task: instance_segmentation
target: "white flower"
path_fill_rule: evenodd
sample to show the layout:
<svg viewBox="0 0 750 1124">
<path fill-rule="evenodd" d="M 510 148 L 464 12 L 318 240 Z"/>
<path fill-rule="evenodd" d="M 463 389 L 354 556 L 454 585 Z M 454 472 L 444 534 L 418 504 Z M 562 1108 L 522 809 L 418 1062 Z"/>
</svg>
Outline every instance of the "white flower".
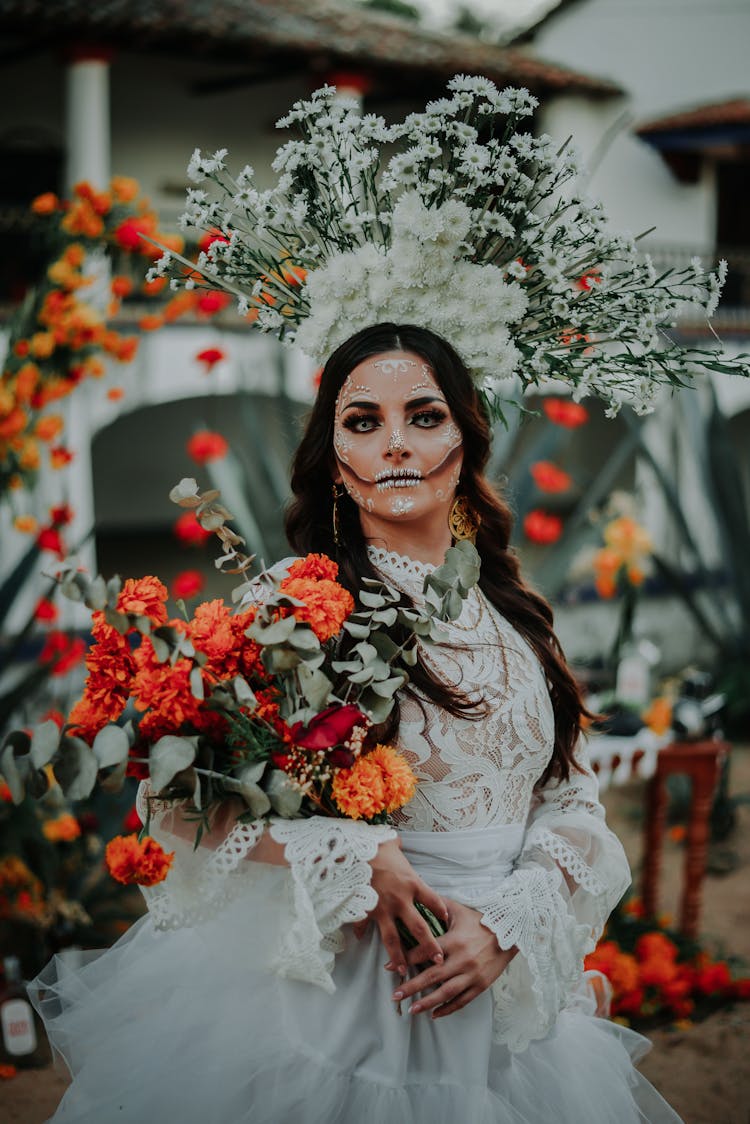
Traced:
<svg viewBox="0 0 750 1124">
<path fill-rule="evenodd" d="M 520 261 L 516 260 L 506 265 L 506 272 L 509 277 L 516 280 L 525 280 L 527 275 L 527 269 Z"/>
</svg>

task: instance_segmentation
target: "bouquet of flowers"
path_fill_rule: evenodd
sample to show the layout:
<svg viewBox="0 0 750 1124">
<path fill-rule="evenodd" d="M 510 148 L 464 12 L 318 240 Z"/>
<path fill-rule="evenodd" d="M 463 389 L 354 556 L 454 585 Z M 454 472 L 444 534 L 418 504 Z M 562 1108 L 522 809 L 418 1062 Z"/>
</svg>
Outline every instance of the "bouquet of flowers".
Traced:
<svg viewBox="0 0 750 1124">
<path fill-rule="evenodd" d="M 8 735 L 0 752 L 0 768 L 14 800 L 42 795 L 49 784 L 48 763 L 67 797 L 86 798 L 97 784 L 107 791 L 120 789 L 128 772 L 148 779 L 155 798 L 185 803 L 185 815 L 197 823 L 197 845 L 218 805 L 239 798 L 239 819 L 249 821 L 272 815 L 296 817 L 318 814 L 380 822 L 411 799 L 417 783 L 407 762 L 393 746 L 377 743 L 376 730 L 392 710 L 395 692 L 408 681 L 408 667 L 416 662 L 416 638 L 437 639 L 441 622 L 455 618 L 479 573 L 478 555 L 470 542 L 449 549 L 444 564 L 426 577 L 422 604 L 404 605 L 399 591 L 378 580 L 364 580 L 357 612 L 352 594 L 337 582 L 338 565 L 325 555 L 313 554 L 252 580 L 247 575 L 253 560 L 237 549 L 245 542 L 225 524 L 231 517 L 215 491 L 200 493 L 194 479 L 185 479 L 170 493 L 173 501 L 194 513 L 202 528 L 217 532 L 225 550 L 216 567 L 242 576 L 235 613 L 220 599 L 199 604 L 192 616 L 168 620 L 166 588 L 156 576 L 129 580 L 90 578 L 68 562 L 57 576 L 63 592 L 93 609 L 93 644 L 86 661 L 88 676 L 82 698 L 75 704 L 61 732 L 54 722 L 43 723 L 31 735 L 19 730 Z M 153 884 L 166 877 L 170 859 L 154 849 L 153 840 L 117 839 L 108 846 L 109 867 L 120 880 Z M 129 703 L 138 716 L 120 722 Z"/>
</svg>

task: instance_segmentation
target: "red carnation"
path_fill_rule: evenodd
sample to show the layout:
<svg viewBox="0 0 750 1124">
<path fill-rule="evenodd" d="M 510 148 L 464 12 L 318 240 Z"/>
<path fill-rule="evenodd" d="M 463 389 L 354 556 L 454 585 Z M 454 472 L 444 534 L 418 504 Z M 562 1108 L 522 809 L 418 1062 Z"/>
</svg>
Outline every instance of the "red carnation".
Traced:
<svg viewBox="0 0 750 1124">
<path fill-rule="evenodd" d="M 56 526 L 64 526 L 71 523 L 73 516 L 73 509 L 67 504 L 51 507 L 49 514 L 51 523 Z"/>
<path fill-rule="evenodd" d="M 48 622 L 54 622 L 57 618 L 59 614 L 57 606 L 49 599 L 43 598 L 38 602 L 34 612 L 34 616 L 37 621 Z"/>
<path fill-rule="evenodd" d="M 550 461 L 538 461 L 532 465 L 530 471 L 536 485 L 540 491 L 551 493 L 565 492 L 572 486 L 572 479 L 569 474 Z"/>
<path fill-rule="evenodd" d="M 65 555 L 65 547 L 62 539 L 58 531 L 53 527 L 46 527 L 41 530 L 37 537 L 37 544 L 40 550 L 45 550 L 56 553 L 61 560 Z"/>
</svg>

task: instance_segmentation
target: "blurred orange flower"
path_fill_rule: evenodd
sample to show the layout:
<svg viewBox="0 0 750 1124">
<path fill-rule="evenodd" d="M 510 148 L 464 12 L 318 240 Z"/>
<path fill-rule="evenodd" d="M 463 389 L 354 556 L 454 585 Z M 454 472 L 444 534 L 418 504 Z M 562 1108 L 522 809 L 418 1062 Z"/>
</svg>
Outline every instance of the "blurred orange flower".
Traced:
<svg viewBox="0 0 750 1124">
<path fill-rule="evenodd" d="M 551 493 L 566 492 L 571 486 L 573 481 L 571 476 L 553 463 L 548 461 L 539 461 L 532 465 L 530 471 L 533 479 L 540 491 Z"/>
<path fill-rule="evenodd" d="M 572 401 L 553 398 L 545 398 L 542 402 L 543 412 L 552 423 L 568 428 L 575 428 L 585 423 L 589 417 L 588 411 L 581 405 Z"/>
</svg>

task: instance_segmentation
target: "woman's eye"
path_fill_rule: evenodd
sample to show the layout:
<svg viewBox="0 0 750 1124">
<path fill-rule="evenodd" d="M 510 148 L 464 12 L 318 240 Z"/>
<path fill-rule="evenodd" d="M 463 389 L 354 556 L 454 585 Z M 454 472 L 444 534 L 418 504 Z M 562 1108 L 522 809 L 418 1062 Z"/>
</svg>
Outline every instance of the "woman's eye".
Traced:
<svg viewBox="0 0 750 1124">
<path fill-rule="evenodd" d="M 379 425 L 378 419 L 373 415 L 366 415 L 351 415 L 344 419 L 343 424 L 344 428 L 356 433 L 369 433 Z"/>
<path fill-rule="evenodd" d="M 447 415 L 442 411 L 435 409 L 419 411 L 412 416 L 409 423 L 420 428 L 432 428 L 437 426 L 445 420 Z"/>
</svg>

